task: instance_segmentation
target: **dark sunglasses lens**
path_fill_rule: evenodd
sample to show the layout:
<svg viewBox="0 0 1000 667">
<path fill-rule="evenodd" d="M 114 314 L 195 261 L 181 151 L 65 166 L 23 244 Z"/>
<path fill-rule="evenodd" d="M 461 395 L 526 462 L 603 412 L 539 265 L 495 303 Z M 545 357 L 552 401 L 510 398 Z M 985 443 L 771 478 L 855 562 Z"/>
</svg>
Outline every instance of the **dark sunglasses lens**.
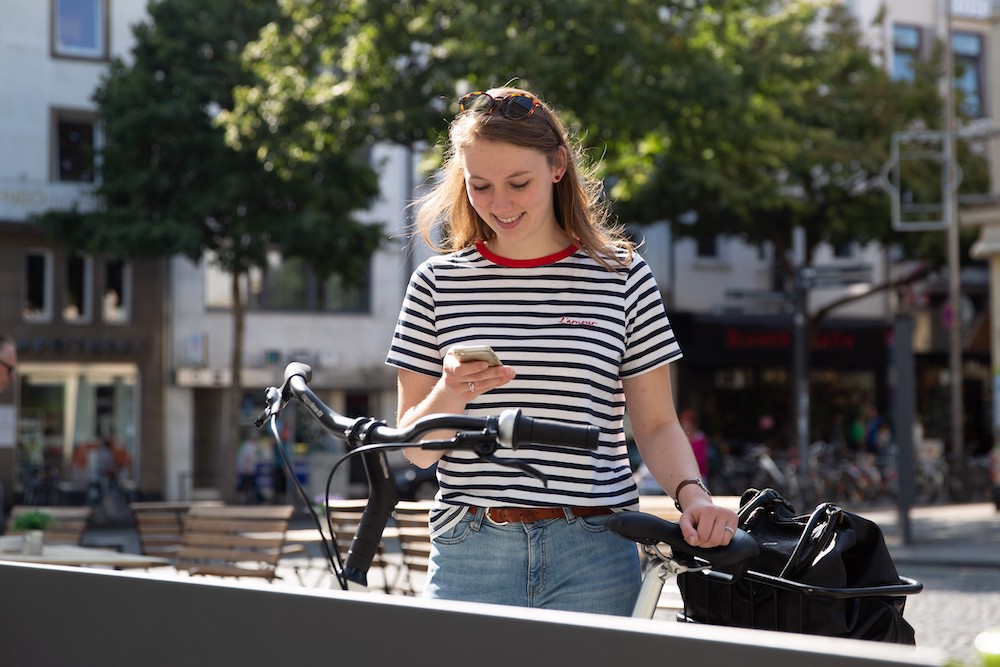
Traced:
<svg viewBox="0 0 1000 667">
<path fill-rule="evenodd" d="M 480 92 L 476 92 L 463 96 L 459 101 L 459 105 L 460 111 L 473 111 L 488 112 L 494 107 L 494 100 L 490 95 Z"/>
<path fill-rule="evenodd" d="M 518 120 L 523 119 L 531 115 L 534 110 L 534 102 L 531 98 L 521 95 L 515 95 L 505 99 L 505 105 L 503 115 L 511 119 Z"/>
</svg>

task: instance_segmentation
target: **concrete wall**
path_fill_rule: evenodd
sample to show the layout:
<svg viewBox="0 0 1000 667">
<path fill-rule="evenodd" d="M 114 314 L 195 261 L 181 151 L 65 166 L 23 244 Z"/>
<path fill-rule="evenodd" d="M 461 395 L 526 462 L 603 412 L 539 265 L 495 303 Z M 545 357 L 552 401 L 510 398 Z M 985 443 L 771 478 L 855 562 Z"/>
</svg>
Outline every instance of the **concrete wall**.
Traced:
<svg viewBox="0 0 1000 667">
<path fill-rule="evenodd" d="M 60 665 L 143 666 L 206 665 L 313 665 L 320 664 L 509 667 L 513 665 L 633 666 L 658 664 L 769 667 L 887 667 L 895 665 L 945 665 L 945 657 L 940 651 L 869 642 L 573 613 L 334 591 L 290 589 L 264 585 L 229 585 L 159 579 L 151 575 L 0 563 L 0 629 L 0 663 L 26 667 Z"/>
</svg>

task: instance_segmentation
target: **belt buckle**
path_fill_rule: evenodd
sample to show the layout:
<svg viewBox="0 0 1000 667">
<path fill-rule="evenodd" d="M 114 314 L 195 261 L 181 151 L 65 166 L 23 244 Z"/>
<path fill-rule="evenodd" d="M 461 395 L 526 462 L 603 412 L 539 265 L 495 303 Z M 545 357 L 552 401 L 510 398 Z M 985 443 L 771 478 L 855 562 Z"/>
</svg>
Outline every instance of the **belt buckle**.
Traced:
<svg viewBox="0 0 1000 667">
<path fill-rule="evenodd" d="M 492 524 L 498 526 L 503 526 L 508 525 L 509 522 L 505 521 L 501 522 L 496 520 L 492 518 L 491 513 L 493 508 L 487 508 L 485 511 L 485 518 Z"/>
</svg>

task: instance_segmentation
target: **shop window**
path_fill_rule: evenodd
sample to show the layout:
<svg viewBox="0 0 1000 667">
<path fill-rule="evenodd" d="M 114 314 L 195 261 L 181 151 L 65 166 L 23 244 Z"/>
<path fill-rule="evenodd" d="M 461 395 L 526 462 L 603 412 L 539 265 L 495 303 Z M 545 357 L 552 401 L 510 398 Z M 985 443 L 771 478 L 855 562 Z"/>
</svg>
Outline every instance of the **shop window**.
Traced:
<svg viewBox="0 0 1000 667">
<path fill-rule="evenodd" d="M 52 256 L 50 252 L 45 250 L 29 250 L 25 255 L 24 262 L 22 311 L 25 320 L 35 322 L 46 322 L 52 319 Z"/>
<path fill-rule="evenodd" d="M 93 183 L 95 178 L 95 153 L 99 136 L 95 118 L 89 114 L 76 112 L 56 111 L 54 115 L 53 168 L 53 180 L 58 182 Z"/>
<path fill-rule="evenodd" d="M 953 36 L 952 43 L 956 70 L 955 79 L 955 87 L 959 97 L 960 110 L 970 118 L 979 118 L 985 116 L 983 89 L 983 42 L 982 35 L 974 33 L 955 32 Z"/>
<path fill-rule="evenodd" d="M 124 262 L 116 260 L 106 260 L 104 267 L 104 289 L 102 305 L 102 320 L 107 323 L 126 323 L 130 321 L 131 284 L 131 275 L 130 266 Z"/>
<path fill-rule="evenodd" d="M 17 453 L 18 489 L 26 494 L 33 489 L 58 490 L 58 500 L 68 503 L 85 501 L 88 486 L 100 472 L 96 466 L 101 458 L 97 455 L 106 439 L 112 442 L 119 482 L 134 479 L 137 456 L 135 437 L 137 430 L 137 369 L 131 364 L 56 364 L 22 363 L 18 370 L 21 377 L 21 413 Z"/>
<path fill-rule="evenodd" d="M 912 82 L 915 76 L 915 63 L 919 59 L 922 47 L 921 30 L 917 26 L 903 25 L 893 25 L 893 48 L 892 79 L 897 80 Z"/>
<path fill-rule="evenodd" d="M 52 0 L 52 51 L 55 56 L 91 59 L 107 59 L 108 55 L 107 19 L 107 0 Z"/>
<path fill-rule="evenodd" d="M 66 260 L 64 276 L 65 276 L 63 313 L 63 320 L 67 322 L 82 323 L 91 321 L 92 317 L 93 271 L 93 263 L 90 257 L 78 255 L 69 255 Z"/>
</svg>

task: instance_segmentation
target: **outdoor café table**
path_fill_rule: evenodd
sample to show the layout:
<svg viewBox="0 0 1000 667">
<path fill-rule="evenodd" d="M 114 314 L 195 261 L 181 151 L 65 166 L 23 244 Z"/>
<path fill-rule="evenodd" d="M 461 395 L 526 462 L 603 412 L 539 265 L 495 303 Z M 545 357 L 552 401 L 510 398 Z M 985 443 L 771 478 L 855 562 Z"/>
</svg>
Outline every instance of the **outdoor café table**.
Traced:
<svg viewBox="0 0 1000 667">
<path fill-rule="evenodd" d="M 0 561 L 8 561 L 28 563 L 70 566 L 100 566 L 118 569 L 133 568 L 146 568 L 170 565 L 170 561 L 162 558 L 98 548 L 70 545 L 53 544 L 44 546 L 42 554 L 38 555 L 15 552 L 0 552 Z"/>
</svg>

